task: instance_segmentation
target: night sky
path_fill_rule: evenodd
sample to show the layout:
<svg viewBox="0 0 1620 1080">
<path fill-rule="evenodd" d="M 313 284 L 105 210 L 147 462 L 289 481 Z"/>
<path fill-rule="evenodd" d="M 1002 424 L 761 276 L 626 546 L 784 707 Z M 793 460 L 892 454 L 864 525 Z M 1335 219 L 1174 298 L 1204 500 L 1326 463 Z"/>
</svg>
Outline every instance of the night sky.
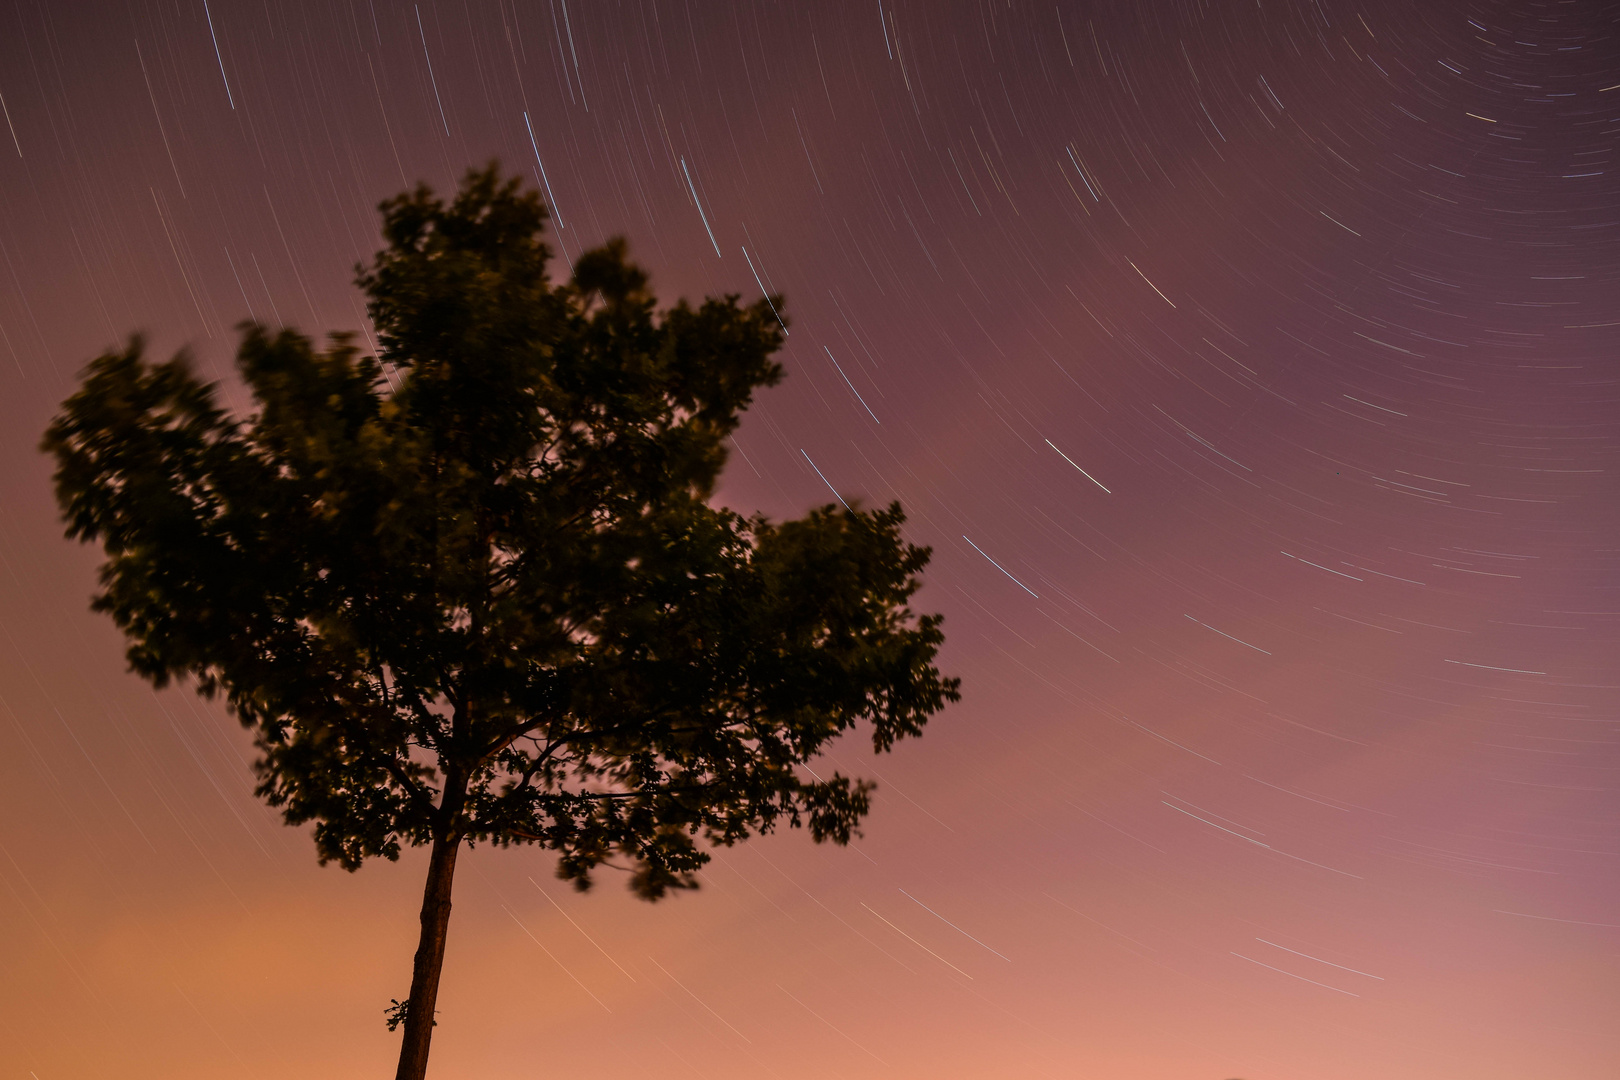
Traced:
<svg viewBox="0 0 1620 1080">
<path fill-rule="evenodd" d="M 398 1045 L 382 1009 L 407 991 L 425 859 L 319 869 L 310 839 L 253 799 L 250 740 L 218 707 L 127 675 L 116 629 L 86 609 L 99 552 L 63 541 L 38 437 L 88 359 L 142 329 L 160 357 L 184 345 L 228 387 L 238 321 L 370 334 L 352 272 L 378 247 L 376 203 L 419 180 L 449 192 L 468 166 L 499 157 L 553 207 L 554 279 L 586 248 L 623 233 L 663 298 L 785 293 L 787 379 L 746 414 L 717 500 L 784 518 L 836 499 L 904 503 L 910 539 L 935 549 L 918 607 L 946 614 L 942 669 L 964 678 L 964 700 L 884 758 L 859 736 L 838 744 L 830 764 L 881 782 L 863 839 L 844 850 L 790 831 L 718 854 L 698 891 L 647 906 L 610 870 L 578 897 L 534 848 L 463 855 L 430 1072 L 438 1080 L 565 1077 L 1247 1080 L 1593 1079 L 1620 1076 L 1620 85 L 1620 6 L 1599 3 L 1285 0 L 1119 2 L 663 0 L 14 0 L 0 15 L 0 960 L 0 1080 L 390 1076 Z"/>
</svg>

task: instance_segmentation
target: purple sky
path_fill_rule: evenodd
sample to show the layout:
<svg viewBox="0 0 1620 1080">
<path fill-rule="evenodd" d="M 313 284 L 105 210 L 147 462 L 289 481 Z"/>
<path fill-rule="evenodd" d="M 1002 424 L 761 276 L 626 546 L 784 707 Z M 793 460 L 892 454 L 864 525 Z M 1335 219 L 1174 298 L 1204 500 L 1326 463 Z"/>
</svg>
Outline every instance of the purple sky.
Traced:
<svg viewBox="0 0 1620 1080">
<path fill-rule="evenodd" d="M 592 895 L 574 896 L 537 851 L 474 849 L 461 863 L 431 1074 L 436 1080 L 547 1077 L 1222 1080 L 1600 1080 L 1620 1072 L 1620 490 L 1620 49 L 1617 4 L 1225 0 L 1107 4 L 666 0 L 79 0 L 0 9 L 0 831 L 0 1080 L 386 1076 L 399 1046 L 381 1011 L 407 990 L 424 861 L 318 869 L 310 840 L 253 799 L 249 739 L 214 706 L 126 675 L 117 632 L 87 610 L 97 553 L 62 541 L 38 436 L 90 357 L 141 328 L 158 354 L 190 345 L 202 370 L 228 377 L 238 320 L 367 331 L 352 268 L 378 247 L 376 202 L 420 180 L 447 191 L 467 166 L 499 156 L 555 206 L 556 277 L 582 249 L 622 232 L 663 297 L 785 292 L 788 378 L 747 414 L 719 500 L 784 517 L 838 497 L 905 504 L 911 539 L 935 547 L 920 608 L 946 613 L 945 671 L 964 677 L 964 700 L 886 758 L 851 738 L 833 761 L 882 782 L 863 841 L 841 850 L 790 832 L 717 855 L 699 892 L 649 907 L 607 872 Z"/>
</svg>

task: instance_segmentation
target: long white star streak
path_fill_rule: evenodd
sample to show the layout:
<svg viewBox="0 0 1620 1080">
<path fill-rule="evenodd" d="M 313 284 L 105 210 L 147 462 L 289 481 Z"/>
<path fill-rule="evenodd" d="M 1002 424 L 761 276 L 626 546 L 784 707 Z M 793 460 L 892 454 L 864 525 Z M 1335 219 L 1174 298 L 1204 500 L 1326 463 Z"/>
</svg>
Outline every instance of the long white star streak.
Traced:
<svg viewBox="0 0 1620 1080">
<path fill-rule="evenodd" d="M 700 998 L 664 967 L 650 954 L 647 958 L 677 985 L 683 991 L 746 1043 L 753 1043 L 750 1039 Z"/>
<path fill-rule="evenodd" d="M 528 112 L 524 110 L 523 116 L 542 182 L 546 189 L 549 208 L 557 220 L 559 229 L 566 227 L 543 164 Z"/>
<path fill-rule="evenodd" d="M 695 205 L 699 211 L 701 219 L 708 234 L 717 256 L 723 258 L 694 184 L 684 156 L 679 160 Z"/>
<path fill-rule="evenodd" d="M 216 57 L 222 77 L 222 81 L 226 90 L 231 109 L 235 111 L 234 97 L 229 86 L 217 37 L 208 6 L 207 0 L 203 0 L 205 14 L 216 53 Z"/>
<path fill-rule="evenodd" d="M 792 1000 L 839 1035 L 887 1068 L 889 1063 L 846 1033 L 810 1007 L 777 982 L 777 987 Z"/>
<path fill-rule="evenodd" d="M 745 246 L 741 246 L 742 251 L 759 288 L 784 332 L 784 336 L 790 336 L 790 332 L 772 300 L 769 292 L 761 280 L 757 269 Z"/>
<path fill-rule="evenodd" d="M 923 903 L 901 887 L 898 891 L 943 922 L 990 952 L 1006 961 L 1011 962 L 1010 958 L 994 949 L 959 927 L 954 923 L 940 915 L 927 905 Z"/>
<path fill-rule="evenodd" d="M 1256 936 L 1256 940 L 1287 952 L 1330 966 L 1380 981 L 1385 981 L 1383 977 L 1334 963 L 1281 945 Z"/>
<path fill-rule="evenodd" d="M 811 465 L 813 469 L 839 501 L 847 510 L 851 509 L 848 504 L 837 490 L 825 476 L 803 448 L 801 448 L 801 453 Z"/>
<path fill-rule="evenodd" d="M 1251 958 L 1232 950 L 1232 955 L 1268 969 L 1331 991 L 1353 997 L 1360 997 L 1361 995 L 1306 978 Z"/>
<path fill-rule="evenodd" d="M 502 904 L 502 908 L 527 936 L 560 968 L 588 995 L 607 1012 L 612 1013 L 612 1009 L 593 992 L 535 936 L 533 932 L 508 908 Z"/>
<path fill-rule="evenodd" d="M 414 5 L 417 23 L 424 54 L 430 77 L 430 82 L 433 88 L 436 102 L 446 137 L 450 134 L 448 126 L 431 61 L 420 14 L 419 5 Z"/>
<path fill-rule="evenodd" d="M 858 390 L 854 386 L 833 355 L 828 347 L 824 346 L 824 350 L 840 375 L 868 413 L 876 423 L 881 423 Z"/>
<path fill-rule="evenodd" d="M 19 157 L 22 158 L 23 154 L 9 110 L 5 103 L 4 97 L 3 93 L 0 93 L 0 112 L 4 113 L 5 117 Z"/>
<path fill-rule="evenodd" d="M 1054 445 L 1049 439 L 1045 439 L 1046 444 L 1056 452 L 1083 475 L 1107 493 L 1111 494 L 1110 490 L 1088 472 L 1071 459 L 1061 450 Z"/>
<path fill-rule="evenodd" d="M 1031 590 L 980 548 L 969 538 L 963 533 L 962 538 L 988 561 L 1022 589 L 1034 598 L 1039 599 L 1038 594 Z"/>
<path fill-rule="evenodd" d="M 948 967 L 971 980 L 972 976 L 917 940 L 862 901 L 861 906 L 909 941 Z"/>
<path fill-rule="evenodd" d="M 621 965 L 587 932 L 530 876 L 529 881 L 580 933 L 595 948 L 628 978 L 633 982 L 637 981 L 633 975 Z"/>
</svg>

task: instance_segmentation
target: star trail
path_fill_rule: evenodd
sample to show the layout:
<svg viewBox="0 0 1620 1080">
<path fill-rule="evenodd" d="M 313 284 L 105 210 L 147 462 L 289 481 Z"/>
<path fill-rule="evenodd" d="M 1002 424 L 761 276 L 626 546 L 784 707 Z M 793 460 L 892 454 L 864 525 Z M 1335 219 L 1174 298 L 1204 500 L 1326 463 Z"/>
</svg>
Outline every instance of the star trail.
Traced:
<svg viewBox="0 0 1620 1080">
<path fill-rule="evenodd" d="M 0 18 L 0 298 L 0 1074 L 44 1080 L 383 1076 L 398 1051 L 382 1010 L 409 987 L 422 852 L 344 875 L 253 797 L 252 744 L 217 705 L 128 676 L 116 629 L 87 610 L 97 554 L 63 541 L 39 436 L 88 359 L 140 330 L 158 356 L 187 347 L 236 409 L 248 405 L 229 373 L 241 320 L 374 338 L 352 275 L 379 245 L 377 202 L 419 182 L 450 193 L 467 168 L 498 158 L 549 205 L 554 281 L 587 249 L 622 234 L 662 300 L 781 292 L 786 378 L 748 411 L 716 501 L 782 518 L 828 502 L 905 505 L 908 537 L 935 550 L 916 609 L 945 613 L 942 670 L 962 676 L 964 700 L 882 758 L 859 736 L 840 742 L 825 766 L 879 782 L 864 836 L 843 850 L 788 831 L 717 853 L 696 893 L 643 905 L 611 871 L 584 897 L 552 882 L 551 855 L 482 847 L 464 854 L 429 1075 L 971 1080 L 1408 1080 L 1614 1077 L 1620 1064 L 1620 5 L 1568 0 L 1038 0 L 15 0 Z"/>
</svg>

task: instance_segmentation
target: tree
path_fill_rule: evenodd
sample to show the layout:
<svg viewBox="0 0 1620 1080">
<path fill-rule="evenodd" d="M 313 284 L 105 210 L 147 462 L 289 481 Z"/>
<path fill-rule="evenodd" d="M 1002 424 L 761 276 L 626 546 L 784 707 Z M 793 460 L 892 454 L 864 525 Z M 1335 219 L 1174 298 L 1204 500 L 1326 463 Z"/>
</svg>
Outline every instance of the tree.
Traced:
<svg viewBox="0 0 1620 1080">
<path fill-rule="evenodd" d="M 728 438 L 756 388 L 779 382 L 780 297 L 740 307 L 735 294 L 660 311 L 621 239 L 581 255 L 565 285 L 549 282 L 542 201 L 491 166 L 471 172 L 448 205 L 423 186 L 380 204 L 386 246 L 357 273 L 381 346 L 372 358 L 339 333 L 321 350 L 298 332 L 245 322 L 236 364 L 256 410 L 234 417 L 184 355 L 148 364 L 140 337 L 94 360 L 44 437 L 69 538 L 102 543 L 106 556 L 92 609 L 109 614 L 127 637 L 130 669 L 158 686 L 188 676 L 204 696 L 219 696 L 256 738 L 258 793 L 295 825 L 311 822 L 319 858 L 355 871 L 367 857 L 397 858 L 403 845 L 431 846 L 410 995 L 388 1012 L 405 1026 L 398 1078 L 424 1077 L 460 845 L 534 844 L 557 853 L 559 876 L 587 889 L 593 868 L 622 858 L 633 890 L 648 901 L 690 887 L 709 856 L 696 841 L 727 846 L 782 822 L 844 845 L 869 809 L 870 782 L 800 772 L 835 737 L 865 720 L 877 752 L 920 729 L 959 689 L 934 666 L 941 618 L 907 608 L 930 551 L 902 541 L 899 503 L 877 512 L 827 506 L 780 524 L 711 505 Z"/>
</svg>

